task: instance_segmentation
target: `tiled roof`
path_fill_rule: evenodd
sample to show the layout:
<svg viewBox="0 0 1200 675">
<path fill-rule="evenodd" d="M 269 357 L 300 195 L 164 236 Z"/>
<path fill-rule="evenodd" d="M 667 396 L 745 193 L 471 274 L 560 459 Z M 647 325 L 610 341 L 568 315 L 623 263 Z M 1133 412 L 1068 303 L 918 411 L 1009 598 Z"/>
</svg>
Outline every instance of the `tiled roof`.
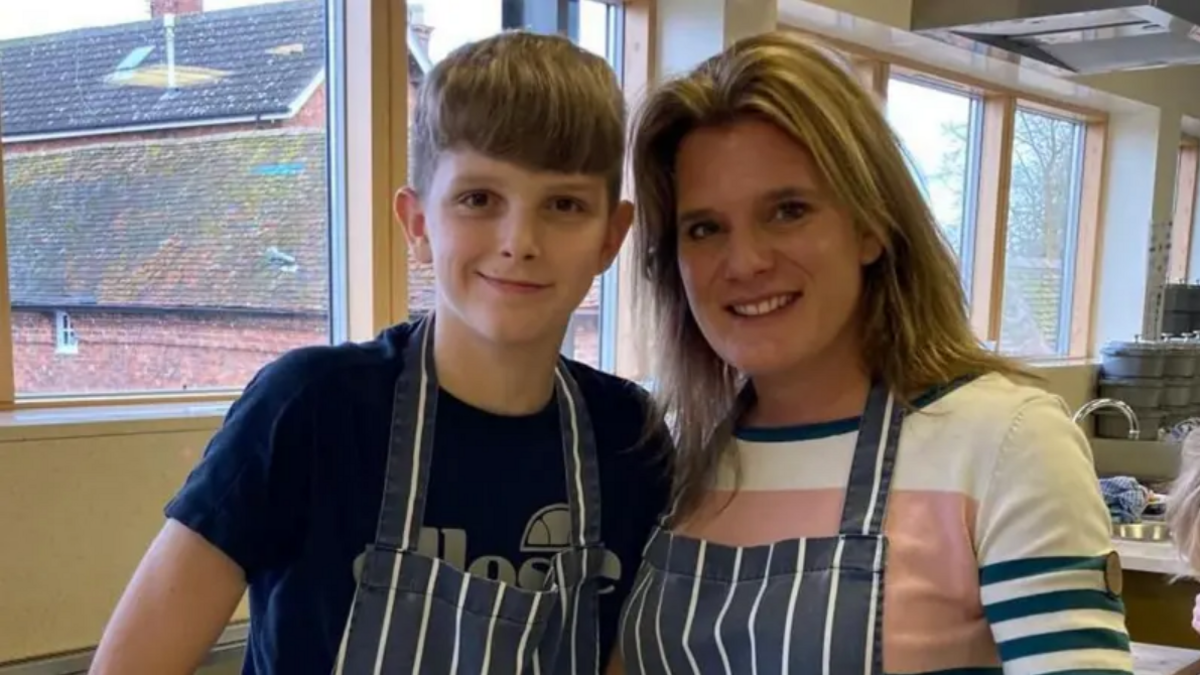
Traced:
<svg viewBox="0 0 1200 675">
<path fill-rule="evenodd" d="M 166 31 L 161 19 L 0 42 L 0 132 L 17 142 L 4 148 L 10 273 L 14 305 L 48 307 L 101 306 L 216 309 L 234 308 L 275 312 L 324 312 L 328 303 L 325 151 L 324 134 L 309 132 L 251 132 L 163 141 L 117 143 L 29 153 L 20 151 L 20 137 L 150 125 L 191 125 L 250 116 L 287 116 L 295 112 L 323 73 L 325 56 L 325 0 L 294 0 L 175 17 L 174 42 L 177 83 L 194 82 L 173 91 L 130 83 L 165 83 Z M 434 301 L 432 270 L 413 262 L 410 268 L 410 307 L 415 311 L 430 309 Z M 411 83 L 419 83 L 422 70 L 410 52 L 408 62 Z M 584 301 L 584 308 L 599 307 L 598 285 Z"/>
<path fill-rule="evenodd" d="M 12 299 L 14 306 L 67 308 L 85 306 L 197 309 L 239 309 L 281 313 L 326 311 L 328 298 L 325 136 L 321 132 L 297 130 L 241 133 L 179 140 L 104 144 L 41 152 L 11 152 L 5 156 L 8 239 Z M 411 311 L 431 310 L 435 297 L 432 268 L 410 263 L 409 294 Z M 599 286 L 595 284 L 581 307 L 594 310 L 599 307 Z"/>
<path fill-rule="evenodd" d="M 311 130 L 255 132 L 172 141 L 114 143 L 43 152 L 9 153 L 5 158 L 8 239 L 12 301 L 17 306 L 69 307 L 84 305 L 166 308 L 235 308 L 276 312 L 325 312 L 328 300 L 325 134 Z"/>
<path fill-rule="evenodd" d="M 305 93 L 322 77 L 325 65 L 325 0 L 297 0 L 174 17 L 174 91 L 168 90 L 167 32 L 162 19 L 78 30 L 0 42 L 0 126 L 5 136 L 72 132 L 142 125 L 164 125 L 253 116 L 290 116 Z"/>
</svg>

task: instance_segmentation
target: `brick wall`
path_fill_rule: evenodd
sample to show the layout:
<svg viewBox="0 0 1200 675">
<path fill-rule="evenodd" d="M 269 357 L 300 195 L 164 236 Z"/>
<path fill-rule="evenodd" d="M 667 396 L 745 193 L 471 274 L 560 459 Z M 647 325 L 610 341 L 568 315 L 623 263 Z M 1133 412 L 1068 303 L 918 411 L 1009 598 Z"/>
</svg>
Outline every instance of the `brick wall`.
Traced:
<svg viewBox="0 0 1200 675">
<path fill-rule="evenodd" d="M 241 387 L 265 364 L 285 351 L 298 347 L 329 342 L 326 317 L 281 317 L 226 314 L 127 312 L 68 312 L 78 339 L 77 354 L 57 354 L 54 312 L 16 309 L 13 314 L 14 363 L 16 387 L 18 394 L 73 394 L 167 390 L 186 390 Z M 594 314 L 581 314 L 572 322 L 574 358 L 597 366 L 599 354 L 598 320 Z"/>
<path fill-rule="evenodd" d="M 77 354 L 56 354 L 54 313 L 18 309 L 13 312 L 14 363 L 16 388 L 19 394 L 91 393 L 120 391 L 177 390 L 242 387 L 267 361 L 294 347 L 328 342 L 327 320 L 323 317 L 281 317 L 237 315 L 130 312 L 68 312 L 79 341 Z"/>
</svg>

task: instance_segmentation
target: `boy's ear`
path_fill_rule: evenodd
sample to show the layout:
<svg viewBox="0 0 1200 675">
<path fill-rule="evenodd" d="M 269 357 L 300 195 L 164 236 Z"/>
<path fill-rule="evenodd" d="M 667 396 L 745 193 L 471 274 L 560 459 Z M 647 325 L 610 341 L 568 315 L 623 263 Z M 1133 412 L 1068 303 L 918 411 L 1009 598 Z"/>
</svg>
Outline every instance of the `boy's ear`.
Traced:
<svg viewBox="0 0 1200 675">
<path fill-rule="evenodd" d="M 621 200 L 616 206 L 610 215 L 601 260 L 601 272 L 607 271 L 612 265 L 620 251 L 632 223 L 634 212 L 633 204 L 626 200 Z"/>
<path fill-rule="evenodd" d="M 416 260 L 421 263 L 428 264 L 432 262 L 432 253 L 427 236 L 426 215 L 419 196 L 412 187 L 404 187 L 397 192 L 394 199 L 394 212 L 404 230 L 409 249 Z"/>
</svg>

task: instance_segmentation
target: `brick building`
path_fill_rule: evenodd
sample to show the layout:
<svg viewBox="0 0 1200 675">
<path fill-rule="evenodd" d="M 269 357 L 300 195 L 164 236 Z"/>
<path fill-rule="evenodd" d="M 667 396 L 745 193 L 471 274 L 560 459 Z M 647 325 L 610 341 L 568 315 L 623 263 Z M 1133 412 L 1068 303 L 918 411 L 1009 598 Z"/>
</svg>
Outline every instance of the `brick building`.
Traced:
<svg viewBox="0 0 1200 675">
<path fill-rule="evenodd" d="M 204 13 L 201 0 L 153 0 L 151 20 L 0 42 L 0 131 L 3 142 L 16 385 L 20 394 L 240 387 L 265 362 L 289 348 L 329 341 L 328 206 L 324 1 L 298 0 Z M 598 351 L 598 294 L 595 288 L 576 320 L 571 343 L 576 357 L 595 362 Z M 410 308 L 417 313 L 433 304 L 430 271 L 414 267 L 410 273 Z M 422 73 L 417 58 L 409 58 L 410 79 L 417 81 Z"/>
</svg>

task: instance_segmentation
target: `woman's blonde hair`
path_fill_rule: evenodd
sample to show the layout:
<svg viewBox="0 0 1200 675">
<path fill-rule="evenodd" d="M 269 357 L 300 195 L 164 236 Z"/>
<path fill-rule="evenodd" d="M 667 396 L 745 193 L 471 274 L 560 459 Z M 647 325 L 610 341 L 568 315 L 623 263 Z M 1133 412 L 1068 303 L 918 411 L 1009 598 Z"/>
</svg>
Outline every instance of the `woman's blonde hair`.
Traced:
<svg viewBox="0 0 1200 675">
<path fill-rule="evenodd" d="M 1172 485 L 1167 501 L 1166 518 L 1169 530 L 1177 550 L 1188 563 L 1191 577 L 1200 576 L 1200 430 L 1193 430 L 1184 440 L 1181 451 L 1180 468 L 1178 476 Z"/>
<path fill-rule="evenodd" d="M 966 376 L 997 372 L 1009 375 L 1026 375 L 1017 364 L 984 348 L 971 331 L 957 264 L 907 165 L 899 143 L 878 106 L 850 72 L 822 48 L 790 33 L 776 32 L 743 39 L 689 73 L 652 90 L 635 118 L 631 150 L 638 219 L 634 238 L 635 258 L 642 274 L 636 276 L 634 297 L 648 305 L 641 314 L 653 320 L 655 389 L 676 439 L 675 469 L 677 506 L 685 513 L 695 506 L 730 446 L 729 430 L 721 424 L 734 405 L 743 379 L 708 346 L 689 308 L 677 260 L 675 160 L 681 142 L 690 131 L 752 117 L 770 121 L 808 151 L 833 198 L 849 212 L 855 226 L 879 239 L 885 253 L 865 270 L 861 311 L 863 359 L 873 377 L 881 378 L 906 404 L 920 391 Z"/>
</svg>

